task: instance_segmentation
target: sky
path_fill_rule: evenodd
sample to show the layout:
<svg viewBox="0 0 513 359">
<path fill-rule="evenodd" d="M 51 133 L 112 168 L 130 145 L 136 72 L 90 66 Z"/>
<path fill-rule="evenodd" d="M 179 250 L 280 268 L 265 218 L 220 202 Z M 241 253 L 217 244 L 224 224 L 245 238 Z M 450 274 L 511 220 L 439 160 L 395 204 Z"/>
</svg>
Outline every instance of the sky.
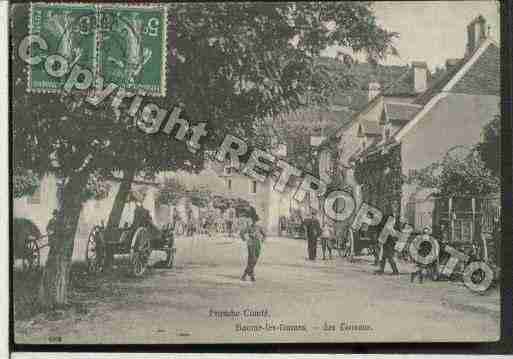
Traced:
<svg viewBox="0 0 513 359">
<path fill-rule="evenodd" d="M 490 26 L 490 37 L 498 42 L 500 38 L 500 16 L 497 2 L 493 0 L 467 0 L 465 1 L 378 1 L 373 4 L 373 8 L 378 24 L 390 31 L 398 32 L 400 36 L 396 42 L 396 46 L 399 52 L 400 58 L 390 56 L 382 63 L 402 65 L 409 64 L 413 61 L 426 61 L 430 69 L 434 70 L 435 66 L 444 65 L 447 58 L 463 58 L 467 41 L 466 26 L 480 14 L 487 20 L 487 26 Z M 330 47 L 322 54 L 325 56 L 334 57 L 340 48 Z"/>
</svg>

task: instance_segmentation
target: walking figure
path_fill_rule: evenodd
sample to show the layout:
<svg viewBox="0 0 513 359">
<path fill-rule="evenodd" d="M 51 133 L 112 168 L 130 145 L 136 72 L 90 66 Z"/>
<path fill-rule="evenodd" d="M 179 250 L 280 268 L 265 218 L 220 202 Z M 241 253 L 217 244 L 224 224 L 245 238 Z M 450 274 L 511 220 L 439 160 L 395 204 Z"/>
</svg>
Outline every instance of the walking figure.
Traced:
<svg viewBox="0 0 513 359">
<path fill-rule="evenodd" d="M 250 277 L 251 281 L 255 281 L 254 269 L 256 265 L 261 252 L 262 247 L 262 243 L 265 239 L 265 234 L 263 230 L 255 224 L 258 220 L 258 215 L 254 211 L 250 211 L 246 216 L 250 218 L 247 220 L 251 222 L 240 232 L 241 239 L 247 243 L 248 256 L 247 259 L 247 264 L 243 274 L 241 278 L 242 282 L 246 280 L 246 276 Z"/>
<path fill-rule="evenodd" d="M 379 269 L 375 271 L 375 274 L 383 274 L 386 263 L 388 261 L 392 269 L 394 275 L 398 275 L 399 273 L 394 257 L 395 253 L 395 248 L 396 238 L 388 234 L 386 241 L 381 245 L 379 259 L 380 257 Z M 380 233 L 382 228 L 384 227 L 385 223 L 389 216 L 383 216 L 383 219 L 379 226 L 378 226 L 380 230 L 377 232 Z"/>
<path fill-rule="evenodd" d="M 317 238 L 321 235 L 321 230 L 319 222 L 316 217 L 316 211 L 312 210 L 307 218 L 303 222 L 304 230 L 307 238 L 308 254 L 308 260 L 316 260 L 317 242 Z"/>
</svg>

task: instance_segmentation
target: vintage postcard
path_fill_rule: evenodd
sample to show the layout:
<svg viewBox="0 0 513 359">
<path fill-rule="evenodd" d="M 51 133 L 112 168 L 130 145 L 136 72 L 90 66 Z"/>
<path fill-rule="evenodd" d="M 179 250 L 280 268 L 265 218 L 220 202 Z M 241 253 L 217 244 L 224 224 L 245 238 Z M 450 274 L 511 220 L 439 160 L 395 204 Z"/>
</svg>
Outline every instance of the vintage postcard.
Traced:
<svg viewBox="0 0 513 359">
<path fill-rule="evenodd" d="M 143 344 L 380 343 L 487 343 L 501 341 L 501 285 L 505 263 L 501 263 L 502 234 L 501 173 L 501 4 L 496 1 L 293 2 L 117 3 L 76 2 L 15 2 L 9 4 L 12 210 L 10 248 L 12 337 L 14 345 L 30 350 L 30 345 Z"/>
</svg>

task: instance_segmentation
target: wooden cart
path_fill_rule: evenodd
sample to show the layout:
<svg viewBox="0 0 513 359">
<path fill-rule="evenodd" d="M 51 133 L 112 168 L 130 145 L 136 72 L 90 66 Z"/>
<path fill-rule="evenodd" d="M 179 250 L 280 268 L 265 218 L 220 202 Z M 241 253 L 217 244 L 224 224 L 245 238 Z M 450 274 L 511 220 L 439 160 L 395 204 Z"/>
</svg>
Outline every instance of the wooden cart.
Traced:
<svg viewBox="0 0 513 359">
<path fill-rule="evenodd" d="M 13 218 L 13 233 L 14 245 L 13 256 L 15 260 L 18 259 L 22 260 L 22 271 L 32 271 L 37 270 L 40 266 L 40 249 L 48 245 L 48 243 L 44 244 L 40 241 L 44 238 L 48 236 L 42 235 L 38 227 L 31 220 L 24 218 Z"/>
<path fill-rule="evenodd" d="M 136 228 L 119 228 L 115 230 L 112 240 L 106 240 L 106 229 L 100 225 L 96 225 L 92 229 L 88 237 L 86 252 L 86 263 L 90 272 L 101 272 L 105 267 L 107 258 L 111 256 L 115 263 L 122 263 L 128 265 L 132 274 L 137 277 L 142 276 L 146 271 L 148 267 L 149 258 L 153 250 L 162 250 L 166 252 L 166 258 L 165 265 L 169 268 L 173 267 L 176 249 L 174 247 L 174 237 L 172 228 L 168 225 L 161 230 L 144 226 Z"/>
</svg>

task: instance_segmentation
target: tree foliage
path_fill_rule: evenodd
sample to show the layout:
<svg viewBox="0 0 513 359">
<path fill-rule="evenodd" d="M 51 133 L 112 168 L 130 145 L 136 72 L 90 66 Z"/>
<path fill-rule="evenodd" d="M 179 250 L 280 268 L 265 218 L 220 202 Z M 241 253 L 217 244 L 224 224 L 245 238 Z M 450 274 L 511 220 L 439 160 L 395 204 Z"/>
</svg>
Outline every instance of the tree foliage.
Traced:
<svg viewBox="0 0 513 359">
<path fill-rule="evenodd" d="M 326 102 L 326 93 L 344 85 L 346 80 L 342 74 L 338 78 L 315 64 L 320 52 L 329 46 L 338 45 L 349 47 L 356 51 L 365 51 L 371 59 L 383 58 L 395 34 L 378 27 L 369 3 L 338 2 L 334 3 L 317 2 L 303 3 L 233 3 L 171 4 L 172 13 L 176 14 L 177 36 L 176 95 L 183 99 L 186 108 L 194 111 L 192 118 L 207 118 L 212 132 L 223 137 L 227 128 L 233 133 L 253 141 L 262 141 L 264 137 L 254 135 L 259 131 L 255 121 L 273 120 L 276 114 L 288 112 L 309 104 Z M 185 80 L 188 86 L 181 86 Z"/>
<path fill-rule="evenodd" d="M 150 102 L 169 110 L 176 105 L 184 105 L 183 117 L 193 125 L 204 121 L 209 135 L 202 140 L 203 150 L 216 149 L 227 133 L 250 139 L 257 139 L 258 122 L 277 114 L 294 110 L 304 105 L 307 94 L 316 94 L 336 84 L 313 65 L 320 52 L 329 46 L 340 45 L 356 51 L 365 51 L 371 61 L 384 57 L 395 34 L 382 29 L 377 23 L 369 3 L 357 2 L 281 2 L 277 3 L 251 2 L 217 3 L 168 3 L 170 17 L 166 48 L 168 49 L 167 90 L 165 97 L 145 99 L 141 108 Z M 59 220 L 56 239 L 50 249 L 40 294 L 45 307 L 65 303 L 74 236 L 82 205 L 90 188 L 90 180 L 110 177 L 119 171 L 130 173 L 126 178 L 123 194 L 128 194 L 133 175 L 151 177 L 160 171 L 181 169 L 198 172 L 203 166 L 204 151 L 190 152 L 185 143 L 163 133 L 148 136 L 137 129 L 134 118 L 125 114 L 132 101 L 123 101 L 119 109 L 112 108 L 112 96 L 96 107 L 84 101 L 87 93 L 73 93 L 67 96 L 27 92 L 27 65 L 17 56 L 19 43 L 28 34 L 29 4 L 13 4 L 11 8 L 11 36 L 12 120 L 13 166 L 31 169 L 37 176 L 52 172 L 64 181 L 63 215 Z M 323 96 L 309 96 L 308 101 L 321 103 Z M 119 219 L 123 205 L 115 205 L 117 215 L 110 217 Z M 127 196 L 120 195 L 116 202 L 125 201 Z"/>
<path fill-rule="evenodd" d="M 167 97 L 150 100 L 168 109 L 179 103 L 184 105 L 185 116 L 193 123 L 206 122 L 209 135 L 203 144 L 205 148 L 216 148 L 227 131 L 250 139 L 255 138 L 256 121 L 299 108 L 305 104 L 317 104 L 327 100 L 325 94 L 347 84 L 345 75 L 333 76 L 315 61 L 327 46 L 339 45 L 366 52 L 369 58 L 377 60 L 384 57 L 395 34 L 378 27 L 369 3 L 338 2 L 334 3 L 285 3 L 169 3 L 171 18 L 168 37 L 169 63 L 176 66 L 168 71 Z M 110 98 L 97 108 L 85 102 L 83 93 L 65 96 L 26 92 L 27 67 L 17 56 L 17 51 L 12 51 L 14 55 L 12 68 L 14 81 L 14 122 L 13 134 L 15 163 L 40 173 L 53 172 L 64 178 L 79 171 L 87 176 L 94 172 L 107 177 L 114 171 L 135 167 L 139 173 L 149 176 L 160 170 L 181 168 L 193 171 L 201 169 L 202 153 L 193 154 L 188 151 L 185 144 L 165 135 L 145 136 L 134 125 L 134 119 L 122 114 L 128 109 L 129 101 L 124 102 L 119 111 L 113 110 Z M 28 5 L 18 4 L 13 7 L 12 26 L 16 26 L 11 44 L 14 50 L 28 31 Z"/>
<path fill-rule="evenodd" d="M 483 141 L 476 146 L 487 168 L 491 171 L 493 175 L 499 177 L 501 168 L 501 122 L 500 124 L 501 118 L 497 115 L 493 120 L 484 127 L 483 134 Z"/>
<path fill-rule="evenodd" d="M 96 173 L 89 176 L 88 181 L 85 187 L 82 192 L 82 196 L 84 200 L 92 199 L 96 200 L 100 200 L 104 199 L 108 196 L 110 191 L 112 187 L 110 182 Z"/>
<path fill-rule="evenodd" d="M 31 195 L 35 192 L 38 187 L 40 183 L 39 179 L 32 171 L 19 167 L 15 167 L 13 171 L 13 175 L 12 179 L 13 185 L 13 197 L 18 198 L 22 197 L 26 195 Z"/>
<path fill-rule="evenodd" d="M 500 190 L 500 182 L 498 178 L 494 176 L 486 166 L 479 153 L 476 149 L 472 149 L 464 155 L 457 155 L 452 151 L 448 151 L 442 160 L 434 163 L 419 171 L 408 178 L 410 183 L 417 183 L 424 187 L 436 189 L 437 195 L 446 196 L 485 196 L 489 194 L 496 193 Z"/>
</svg>

